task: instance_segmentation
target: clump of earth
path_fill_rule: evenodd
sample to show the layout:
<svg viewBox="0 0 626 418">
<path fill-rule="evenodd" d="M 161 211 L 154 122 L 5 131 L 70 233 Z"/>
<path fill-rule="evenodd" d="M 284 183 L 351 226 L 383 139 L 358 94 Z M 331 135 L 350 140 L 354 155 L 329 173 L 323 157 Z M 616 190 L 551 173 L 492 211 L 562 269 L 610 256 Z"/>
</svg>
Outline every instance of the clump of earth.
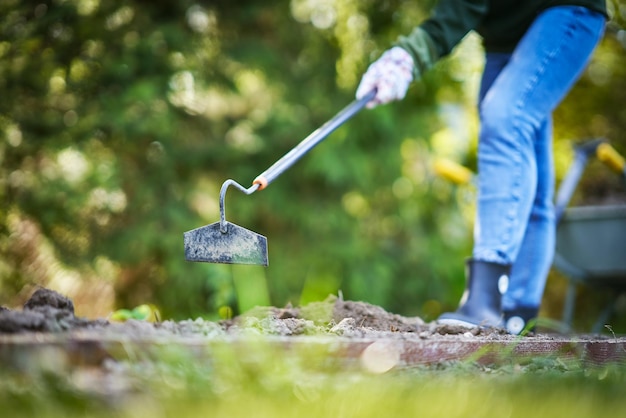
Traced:
<svg viewBox="0 0 626 418">
<path fill-rule="evenodd" d="M 461 336 L 465 337 L 476 336 L 507 339 L 511 337 L 502 329 L 482 329 L 425 323 L 420 317 L 406 317 L 388 312 L 378 306 L 363 302 L 347 301 L 340 297 L 330 295 L 325 301 L 312 303 L 301 307 L 287 306 L 283 308 L 271 307 L 259 307 L 229 320 L 211 321 L 200 318 L 194 320 L 150 322 L 132 319 L 122 322 L 111 321 L 105 318 L 92 320 L 75 316 L 73 301 L 51 289 L 39 288 L 24 305 L 22 311 L 0 307 L 0 334 L 10 334 L 34 332 L 47 333 L 94 331 L 103 336 L 128 335 L 138 338 L 175 336 L 184 337 L 210 337 L 248 335 L 252 334 L 277 336 L 322 335 L 330 336 L 335 335 L 347 338 L 426 338 L 434 335 Z"/>
<path fill-rule="evenodd" d="M 0 307 L 0 333 L 15 333 L 31 331 L 42 332 L 56 332 L 65 331 L 76 328 L 95 326 L 104 326 L 109 322 L 105 320 L 89 320 L 75 316 L 73 302 L 68 298 L 54 291 L 44 288 L 40 288 L 34 292 L 30 298 L 24 305 L 23 310 L 12 310 L 5 307 Z"/>
</svg>

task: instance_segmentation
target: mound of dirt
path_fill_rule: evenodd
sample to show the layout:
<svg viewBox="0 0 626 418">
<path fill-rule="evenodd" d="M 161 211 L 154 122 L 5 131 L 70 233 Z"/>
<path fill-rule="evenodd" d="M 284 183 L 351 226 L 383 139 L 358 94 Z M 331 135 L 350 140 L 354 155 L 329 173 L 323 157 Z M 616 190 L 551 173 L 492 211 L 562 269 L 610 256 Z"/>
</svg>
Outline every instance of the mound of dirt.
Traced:
<svg viewBox="0 0 626 418">
<path fill-rule="evenodd" d="M 68 298 L 52 290 L 39 288 L 25 304 L 22 310 L 0 309 L 0 334 L 39 332 L 55 333 L 78 330 L 94 330 L 103 335 L 131 335 L 135 337 L 164 336 L 194 336 L 207 337 L 255 333 L 263 335 L 291 336 L 302 335 L 335 335 L 347 338 L 427 338 L 434 335 L 487 336 L 491 338 L 510 338 L 502 329 L 472 329 L 424 322 L 420 317 L 405 317 L 387 312 L 383 308 L 363 302 L 347 301 L 335 296 L 329 296 L 325 301 L 312 303 L 302 307 L 287 306 L 283 308 L 271 307 L 259 307 L 232 319 L 216 322 L 200 318 L 193 320 L 152 322 L 133 320 L 114 322 L 104 319 L 90 320 L 75 316 L 73 302 Z"/>
<path fill-rule="evenodd" d="M 0 310 L 0 333 L 39 332 L 54 332 L 67 331 L 72 329 L 106 325 L 109 322 L 105 320 L 89 320 L 75 316 L 73 302 L 68 298 L 54 291 L 43 288 L 36 290 L 29 300 L 25 304 L 23 310 L 19 311 L 9 309 L 3 306 Z"/>
</svg>

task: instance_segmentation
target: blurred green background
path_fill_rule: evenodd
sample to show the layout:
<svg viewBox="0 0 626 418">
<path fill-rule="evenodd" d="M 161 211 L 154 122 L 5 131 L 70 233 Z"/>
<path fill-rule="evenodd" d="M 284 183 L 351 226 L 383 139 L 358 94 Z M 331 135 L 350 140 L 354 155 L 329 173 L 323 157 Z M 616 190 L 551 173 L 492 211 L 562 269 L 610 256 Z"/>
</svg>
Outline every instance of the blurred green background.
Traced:
<svg viewBox="0 0 626 418">
<path fill-rule="evenodd" d="M 19 306 L 37 286 L 48 286 L 73 298 L 79 316 L 107 316 L 113 309 L 153 303 L 164 318 L 217 317 L 236 314 L 256 305 L 298 305 L 342 292 L 344 298 L 377 304 L 395 313 L 431 320 L 457 304 L 464 285 L 463 260 L 471 251 L 473 189 L 438 178 L 432 168 L 433 161 L 444 156 L 474 169 L 477 126 L 474 106 L 483 59 L 480 39 L 473 34 L 411 89 L 405 101 L 361 112 L 265 190 L 247 197 L 231 188 L 226 198 L 228 220 L 269 237 L 269 268 L 185 262 L 182 233 L 219 220 L 219 187 L 229 177 L 245 185 L 352 100 L 362 72 L 401 34 L 406 34 L 429 13 L 435 1 L 281 0 L 198 1 L 0 0 L 0 305 Z M 583 77 L 555 114 L 555 145 L 559 181 L 572 162 L 572 144 L 584 139 L 606 136 L 619 152 L 626 153 L 626 1 L 608 0 L 611 17 L 606 36 Z M 572 203 L 624 200 L 624 187 L 616 175 L 592 161 Z M 541 315 L 558 319 L 563 305 L 566 280 L 556 272 L 551 275 Z M 601 292 L 585 292 L 578 305 L 576 326 L 585 330 L 608 297 Z"/>
</svg>

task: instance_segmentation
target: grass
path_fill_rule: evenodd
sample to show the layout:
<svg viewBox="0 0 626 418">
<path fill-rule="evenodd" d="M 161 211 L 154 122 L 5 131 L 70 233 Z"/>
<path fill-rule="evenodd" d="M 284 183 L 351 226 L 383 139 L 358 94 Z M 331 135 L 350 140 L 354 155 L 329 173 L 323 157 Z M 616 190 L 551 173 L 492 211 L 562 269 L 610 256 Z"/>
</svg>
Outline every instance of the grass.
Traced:
<svg viewBox="0 0 626 418">
<path fill-rule="evenodd" d="M 163 345 L 149 352 L 129 351 L 115 360 L 107 360 L 102 368 L 78 367 L 62 362 L 37 362 L 35 367 L 0 368 L 0 415 L 4 417 L 147 417 L 151 418 L 172 417 L 399 417 L 509 417 L 513 418 L 626 416 L 624 389 L 626 382 L 626 364 L 588 366 L 578 361 L 564 361 L 558 358 L 539 357 L 488 367 L 468 361 L 395 369 L 379 374 L 365 372 L 356 361 L 341 361 L 311 347 L 297 351 L 278 351 L 260 340 L 237 348 L 227 345 L 214 347 L 208 356 L 206 351 Z"/>
</svg>

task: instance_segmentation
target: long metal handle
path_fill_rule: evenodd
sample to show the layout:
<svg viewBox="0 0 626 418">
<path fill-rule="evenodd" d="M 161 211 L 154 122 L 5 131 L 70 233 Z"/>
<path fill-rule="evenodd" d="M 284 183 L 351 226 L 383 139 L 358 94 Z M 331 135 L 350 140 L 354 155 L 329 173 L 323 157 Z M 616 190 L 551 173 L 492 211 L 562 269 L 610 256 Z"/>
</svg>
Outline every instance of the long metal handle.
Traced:
<svg viewBox="0 0 626 418">
<path fill-rule="evenodd" d="M 300 158 L 323 140 L 336 129 L 357 113 L 369 102 L 375 97 L 376 90 L 372 90 L 362 98 L 354 101 L 343 109 L 335 116 L 300 142 L 299 144 L 277 161 L 254 180 L 253 184 L 259 184 L 258 190 L 262 190 L 270 184 L 275 179 L 295 163 Z"/>
<path fill-rule="evenodd" d="M 225 217 L 225 198 L 227 190 L 231 185 L 247 195 L 251 194 L 258 190 L 262 190 L 272 181 L 292 165 L 301 157 L 364 107 L 370 101 L 375 97 L 376 90 L 373 90 L 362 98 L 353 102 L 347 106 L 334 117 L 299 143 L 296 147 L 286 154 L 269 168 L 255 179 L 252 185 L 248 189 L 232 179 L 226 180 L 223 184 L 220 191 L 220 231 L 225 235 L 228 231 L 228 223 Z"/>
</svg>

